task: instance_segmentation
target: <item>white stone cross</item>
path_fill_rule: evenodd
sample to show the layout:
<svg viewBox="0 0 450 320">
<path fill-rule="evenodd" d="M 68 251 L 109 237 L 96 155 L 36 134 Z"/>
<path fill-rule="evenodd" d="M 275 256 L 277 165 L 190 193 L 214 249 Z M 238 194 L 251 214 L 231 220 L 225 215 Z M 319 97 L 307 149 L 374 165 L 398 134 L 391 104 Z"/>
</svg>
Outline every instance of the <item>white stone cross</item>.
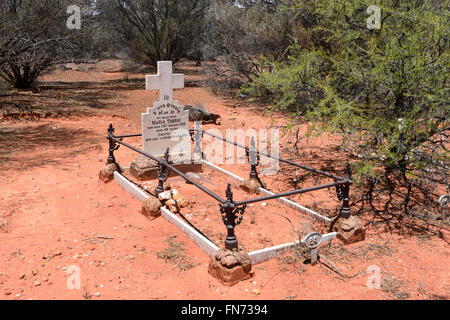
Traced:
<svg viewBox="0 0 450 320">
<path fill-rule="evenodd" d="M 173 74 L 172 61 L 158 61 L 158 75 L 146 75 L 146 90 L 159 90 L 159 102 L 169 101 L 173 101 L 173 89 L 179 89 L 184 88 L 184 74 Z"/>
</svg>

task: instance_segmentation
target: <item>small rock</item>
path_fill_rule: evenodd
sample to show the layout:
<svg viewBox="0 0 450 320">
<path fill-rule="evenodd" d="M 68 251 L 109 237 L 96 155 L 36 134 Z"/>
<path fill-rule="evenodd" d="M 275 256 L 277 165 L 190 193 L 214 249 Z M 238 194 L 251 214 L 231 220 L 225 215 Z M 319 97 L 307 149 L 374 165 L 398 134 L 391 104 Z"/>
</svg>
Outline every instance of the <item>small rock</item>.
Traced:
<svg viewBox="0 0 450 320">
<path fill-rule="evenodd" d="M 167 206 L 176 206 L 177 204 L 177 203 L 174 199 L 170 199 L 166 201 L 165 204 Z"/>
<path fill-rule="evenodd" d="M 221 261 L 224 266 L 228 268 L 231 268 L 235 266 L 239 263 L 235 256 L 232 254 L 228 254 L 224 257 L 223 257 Z"/>
<path fill-rule="evenodd" d="M 360 219 L 356 216 L 352 216 L 347 219 L 342 218 L 338 219 L 333 228 L 334 231 L 338 232 L 338 238 L 345 243 L 343 244 L 349 244 L 361 241 L 364 241 L 366 232 L 366 230 Z"/>
<path fill-rule="evenodd" d="M 107 183 L 113 180 L 114 178 L 114 172 L 119 170 L 115 164 L 108 164 L 107 166 L 102 169 L 101 170 L 99 174 L 99 178 L 101 182 Z"/>
<path fill-rule="evenodd" d="M 142 214 L 148 218 L 153 220 L 154 219 L 160 216 L 160 209 L 162 205 L 160 201 L 153 197 L 151 197 L 144 201 L 141 211 Z"/>
<path fill-rule="evenodd" d="M 189 203 L 186 198 L 181 195 L 178 191 L 174 190 L 172 192 L 172 198 L 175 200 L 178 207 L 183 208 L 187 207 L 189 204 Z M 177 192 L 174 192 L 175 191 Z"/>
<path fill-rule="evenodd" d="M 162 201 L 166 201 L 171 199 L 172 198 L 171 193 L 170 191 L 165 191 L 167 192 L 163 192 L 158 195 L 159 200 Z"/>
<path fill-rule="evenodd" d="M 58 250 L 54 250 L 56 251 L 53 251 L 47 254 L 42 257 L 45 260 L 50 260 L 55 257 L 57 256 L 61 256 L 62 254 L 62 252 Z"/>
<path fill-rule="evenodd" d="M 173 213 L 178 213 L 179 211 L 178 207 L 173 205 L 168 205 L 167 209 Z"/>
<path fill-rule="evenodd" d="M 40 286 L 41 286 L 41 282 L 39 281 L 35 281 L 33 284 L 33 286 L 37 287 Z"/>
<path fill-rule="evenodd" d="M 262 187 L 265 188 L 261 184 L 257 179 L 248 179 L 244 181 L 241 183 L 240 188 L 247 192 L 251 194 L 257 194 L 258 192 L 258 188 Z"/>
</svg>

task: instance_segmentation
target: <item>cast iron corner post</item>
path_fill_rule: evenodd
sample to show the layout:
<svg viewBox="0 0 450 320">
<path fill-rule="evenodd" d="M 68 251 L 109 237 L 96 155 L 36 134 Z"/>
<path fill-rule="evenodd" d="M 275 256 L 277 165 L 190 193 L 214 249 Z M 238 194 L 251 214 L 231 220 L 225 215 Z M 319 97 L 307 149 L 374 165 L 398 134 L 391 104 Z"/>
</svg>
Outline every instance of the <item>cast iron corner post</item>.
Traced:
<svg viewBox="0 0 450 320">
<path fill-rule="evenodd" d="M 251 138 L 250 146 L 249 150 L 247 152 L 248 159 L 251 166 L 250 179 L 254 179 L 259 180 L 257 169 L 256 169 L 259 164 L 260 157 L 257 153 L 255 141 L 254 137 Z"/>
<path fill-rule="evenodd" d="M 236 226 L 240 225 L 243 219 L 243 215 L 245 211 L 246 205 L 239 207 L 238 208 L 233 200 L 233 194 L 231 190 L 231 184 L 228 184 L 228 187 L 226 191 L 227 200 L 224 204 L 220 204 L 220 213 L 221 211 L 223 221 L 226 226 L 227 230 L 227 236 L 225 242 L 225 248 L 229 250 L 238 250 L 238 241 L 235 235 L 234 230 Z"/>
<path fill-rule="evenodd" d="M 159 180 L 157 188 L 154 191 L 156 197 L 158 197 L 160 193 L 164 192 L 164 184 L 167 180 L 170 173 L 170 169 L 165 166 L 169 163 L 169 148 L 168 148 L 165 153 L 164 158 L 164 163 L 160 162 L 159 164 L 158 162 L 158 171 L 157 175 Z"/>
<path fill-rule="evenodd" d="M 118 150 L 121 146 L 112 138 L 116 137 L 114 135 L 115 129 L 111 123 L 108 129 L 108 134 L 107 138 L 109 141 L 109 153 L 107 161 L 107 164 L 115 164 L 119 172 L 121 171 L 120 167 L 117 163 L 114 155 L 114 151 Z"/>
<path fill-rule="evenodd" d="M 336 187 L 338 195 L 338 199 L 344 202 L 343 203 L 343 204 L 340 211 L 340 215 L 339 216 L 346 219 L 350 218 L 351 214 L 351 210 L 349 206 L 350 198 L 350 187 L 352 183 L 352 174 L 350 164 L 347 164 L 346 170 L 345 171 L 345 175 L 346 183 L 342 185 Z"/>
</svg>

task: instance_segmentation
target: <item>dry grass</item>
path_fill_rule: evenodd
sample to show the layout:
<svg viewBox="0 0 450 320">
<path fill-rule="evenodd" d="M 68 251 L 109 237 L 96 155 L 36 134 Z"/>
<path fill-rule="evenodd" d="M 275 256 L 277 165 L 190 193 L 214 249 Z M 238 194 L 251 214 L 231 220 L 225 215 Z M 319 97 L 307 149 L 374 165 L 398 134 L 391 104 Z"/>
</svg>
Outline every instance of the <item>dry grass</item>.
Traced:
<svg viewBox="0 0 450 320">
<path fill-rule="evenodd" d="M 421 281 L 419 281 L 417 285 L 417 291 L 424 296 L 431 300 L 449 300 L 449 296 L 447 295 L 440 295 L 433 293 L 429 293 L 430 289 Z"/>
<path fill-rule="evenodd" d="M 92 295 L 89 292 L 87 287 L 83 287 L 83 298 L 86 300 L 90 300 L 92 299 Z"/>
<path fill-rule="evenodd" d="M 388 246 L 381 245 L 372 243 L 365 243 L 357 247 L 351 248 L 347 248 L 339 243 L 331 243 L 328 245 L 326 245 L 320 248 L 320 253 L 324 255 L 329 258 L 342 261 L 347 263 L 353 260 L 358 259 L 362 259 L 368 261 L 379 258 L 385 256 L 392 256 L 393 252 Z"/>
<path fill-rule="evenodd" d="M 383 280 L 381 286 L 381 290 L 388 294 L 389 296 L 394 298 L 398 300 L 405 300 L 409 298 L 410 298 L 410 294 L 404 290 L 406 286 L 405 287 L 404 281 L 401 280 L 396 278 L 390 274 L 388 273 L 383 273 Z"/>
<path fill-rule="evenodd" d="M 185 248 L 182 243 L 178 243 L 174 242 L 176 235 L 172 236 L 166 237 L 166 242 L 170 246 L 164 250 L 157 253 L 157 257 L 160 259 L 164 259 L 166 263 L 170 263 L 174 265 L 174 267 L 182 271 L 186 271 L 195 267 L 197 265 L 192 262 L 190 258 L 187 258 L 183 252 Z"/>
<path fill-rule="evenodd" d="M 288 271 L 288 266 L 292 265 L 294 270 L 300 273 L 301 274 L 305 269 L 304 262 L 310 258 L 309 252 L 308 248 L 307 250 L 304 246 L 298 246 L 294 251 L 294 252 L 288 255 L 284 255 L 277 258 L 278 262 L 280 265 L 280 271 L 284 272 Z"/>
</svg>

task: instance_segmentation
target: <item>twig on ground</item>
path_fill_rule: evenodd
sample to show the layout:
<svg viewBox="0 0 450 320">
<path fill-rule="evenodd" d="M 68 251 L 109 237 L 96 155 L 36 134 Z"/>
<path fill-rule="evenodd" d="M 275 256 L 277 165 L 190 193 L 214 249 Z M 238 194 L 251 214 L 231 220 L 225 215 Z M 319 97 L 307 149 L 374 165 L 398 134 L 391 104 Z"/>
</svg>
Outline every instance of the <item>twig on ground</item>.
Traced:
<svg viewBox="0 0 450 320">
<path fill-rule="evenodd" d="M 114 240 L 114 238 L 110 237 L 100 236 L 102 235 L 97 235 L 97 238 L 101 239 L 110 240 Z"/>
</svg>

